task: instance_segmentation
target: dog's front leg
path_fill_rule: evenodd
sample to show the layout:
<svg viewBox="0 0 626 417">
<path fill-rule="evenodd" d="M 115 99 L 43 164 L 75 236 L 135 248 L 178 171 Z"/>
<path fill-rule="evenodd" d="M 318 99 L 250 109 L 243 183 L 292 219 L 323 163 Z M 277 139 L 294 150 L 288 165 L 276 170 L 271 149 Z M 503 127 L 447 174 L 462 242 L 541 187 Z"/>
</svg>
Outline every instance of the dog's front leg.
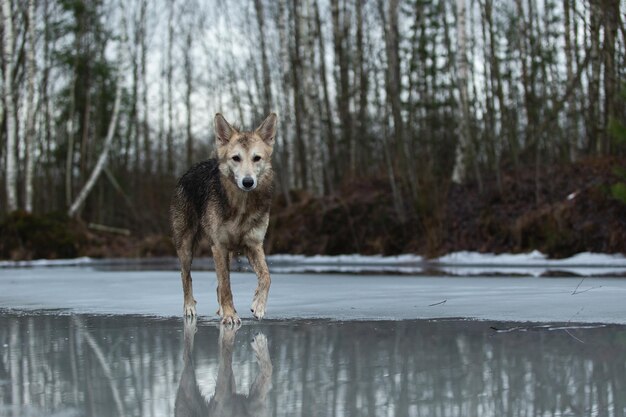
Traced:
<svg viewBox="0 0 626 417">
<path fill-rule="evenodd" d="M 226 325 L 233 326 L 240 325 L 241 321 L 236 312 L 234 307 L 232 294 L 230 285 L 229 268 L 229 253 L 227 249 L 219 245 L 213 245 L 211 248 L 215 264 L 218 286 L 217 291 L 219 308 L 218 313 L 222 318 L 221 322 Z"/>
<path fill-rule="evenodd" d="M 271 281 L 270 275 L 268 269 L 262 244 L 258 244 L 247 248 L 247 256 L 250 263 L 258 278 L 258 284 L 251 307 L 251 310 L 257 319 L 262 319 L 265 314 L 266 304 Z"/>
</svg>

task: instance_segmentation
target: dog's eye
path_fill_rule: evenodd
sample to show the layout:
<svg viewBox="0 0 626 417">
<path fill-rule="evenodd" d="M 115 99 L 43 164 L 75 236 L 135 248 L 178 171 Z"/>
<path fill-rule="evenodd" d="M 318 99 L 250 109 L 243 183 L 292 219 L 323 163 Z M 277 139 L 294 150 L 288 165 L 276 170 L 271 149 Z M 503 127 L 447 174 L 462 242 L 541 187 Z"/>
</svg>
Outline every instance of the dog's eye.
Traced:
<svg viewBox="0 0 626 417">
<path fill-rule="evenodd" d="M 258 156 L 254 156 L 253 159 L 254 162 L 257 162 L 261 160 L 261 157 L 257 155 Z"/>
<path fill-rule="evenodd" d="M 236 162 L 240 162 L 241 160 L 240 156 L 236 155 L 232 157 L 232 161 L 233 160 Z"/>
</svg>

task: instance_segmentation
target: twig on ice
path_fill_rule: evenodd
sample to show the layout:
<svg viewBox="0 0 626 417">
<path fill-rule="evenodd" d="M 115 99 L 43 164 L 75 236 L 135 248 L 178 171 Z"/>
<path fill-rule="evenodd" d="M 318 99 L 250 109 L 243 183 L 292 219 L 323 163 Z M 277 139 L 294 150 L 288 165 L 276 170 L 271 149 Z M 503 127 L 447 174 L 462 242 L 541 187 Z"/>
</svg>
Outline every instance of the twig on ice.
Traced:
<svg viewBox="0 0 626 417">
<path fill-rule="evenodd" d="M 602 286 L 599 286 L 591 287 L 582 291 L 578 291 L 578 289 L 586 278 L 587 277 L 583 277 L 571 295 L 574 295 L 584 293 L 593 289 L 602 288 Z"/>
<path fill-rule="evenodd" d="M 444 300 L 443 301 L 432 304 L 429 304 L 429 306 L 435 306 L 444 304 L 448 301 L 446 300 L 448 299 Z"/>
<path fill-rule="evenodd" d="M 586 277 L 583 277 L 579 283 L 578 284 L 574 291 L 572 292 L 572 296 L 573 295 L 577 294 L 577 291 L 580 286 L 584 281 Z"/>
</svg>

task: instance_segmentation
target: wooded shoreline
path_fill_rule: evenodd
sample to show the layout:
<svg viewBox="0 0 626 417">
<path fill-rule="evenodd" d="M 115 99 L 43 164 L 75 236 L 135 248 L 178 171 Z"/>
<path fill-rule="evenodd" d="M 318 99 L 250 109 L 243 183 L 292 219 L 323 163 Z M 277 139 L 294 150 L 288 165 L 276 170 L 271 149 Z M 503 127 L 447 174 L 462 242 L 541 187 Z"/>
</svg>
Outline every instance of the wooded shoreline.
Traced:
<svg viewBox="0 0 626 417">
<path fill-rule="evenodd" d="M 288 206 L 281 194 L 276 194 L 266 241 L 267 253 L 316 254 L 332 255 L 343 254 L 390 255 L 406 253 L 434 256 L 461 250 L 499 253 L 538 250 L 552 257 L 567 257 L 579 252 L 626 253 L 626 202 L 610 192 L 625 179 L 619 175 L 619 168 L 626 166 L 626 160 L 615 158 L 590 158 L 575 164 L 559 165 L 545 172 L 540 204 L 535 203 L 534 172 L 507 172 L 502 179 L 508 192 L 501 194 L 495 180 L 484 184 L 482 192 L 472 183 L 462 186 L 450 184 L 440 217 L 428 221 L 414 214 L 403 222 L 396 216 L 388 180 L 383 177 L 345 183 L 333 194 L 319 198 L 306 192 L 293 192 Z M 175 255 L 166 222 L 159 233 L 99 225 L 91 225 L 56 214 L 34 216 L 21 212 L 4 219 L 0 226 L 0 258 L 16 260 L 46 258 L 68 258 L 80 256 L 105 257 L 154 257 Z M 206 242 L 198 249 L 202 255 L 211 255 Z"/>
</svg>

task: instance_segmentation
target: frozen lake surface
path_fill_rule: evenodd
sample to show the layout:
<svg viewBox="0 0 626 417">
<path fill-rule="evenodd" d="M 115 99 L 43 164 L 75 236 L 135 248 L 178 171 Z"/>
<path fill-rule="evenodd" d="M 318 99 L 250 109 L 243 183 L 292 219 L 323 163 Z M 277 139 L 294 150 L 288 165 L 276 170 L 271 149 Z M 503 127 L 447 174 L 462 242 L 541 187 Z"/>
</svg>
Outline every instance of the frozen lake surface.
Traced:
<svg viewBox="0 0 626 417">
<path fill-rule="evenodd" d="M 626 279 L 615 277 L 558 277 L 474 276 L 470 277 L 417 275 L 273 273 L 266 318 L 274 319 L 392 320 L 446 318 L 467 318 L 487 320 L 605 323 L 626 324 Z M 0 307 L 22 310 L 57 310 L 69 312 L 100 314 L 134 314 L 176 318 L 182 314 L 182 293 L 179 274 L 173 270 L 131 271 L 118 269 L 106 270 L 89 267 L 0 268 Z M 199 316 L 213 317 L 217 308 L 215 272 L 197 271 L 192 274 L 194 278 L 194 290 Z M 232 273 L 231 282 L 236 307 L 243 320 L 252 318 L 249 308 L 256 285 L 256 277 L 251 273 Z"/>
<path fill-rule="evenodd" d="M 626 279 L 615 276 L 573 276 L 568 272 L 537 276 L 502 276 L 450 276 L 441 273 L 414 275 L 406 272 L 355 274 L 292 272 L 274 268 L 266 321 L 254 321 L 248 308 L 257 282 L 253 273 L 236 272 L 231 275 L 235 304 L 245 324 L 237 331 L 217 327 L 214 272 L 198 271 L 194 273 L 194 290 L 200 316 L 198 323 L 183 321 L 180 277 L 168 260 L 156 268 L 138 264 L 110 263 L 106 265 L 85 261 L 83 266 L 3 266 L 0 270 L 0 416 L 247 416 L 501 416 L 505 415 L 564 416 L 626 416 Z"/>
</svg>

